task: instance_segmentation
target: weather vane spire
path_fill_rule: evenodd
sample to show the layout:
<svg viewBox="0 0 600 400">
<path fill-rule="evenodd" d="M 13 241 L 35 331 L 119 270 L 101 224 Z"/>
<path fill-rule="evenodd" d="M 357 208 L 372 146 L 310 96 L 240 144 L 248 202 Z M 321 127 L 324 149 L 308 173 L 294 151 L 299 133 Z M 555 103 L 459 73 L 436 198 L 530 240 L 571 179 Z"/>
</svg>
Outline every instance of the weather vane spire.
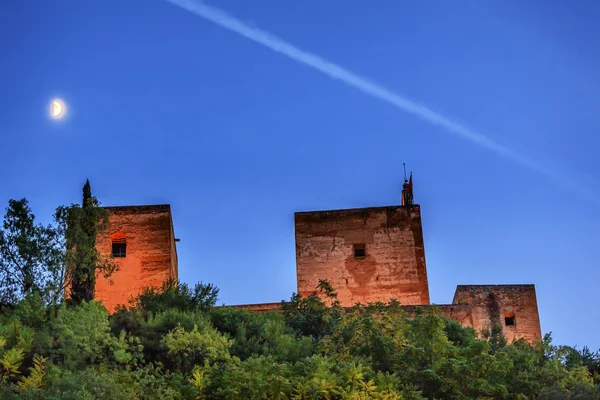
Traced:
<svg viewBox="0 0 600 400">
<path fill-rule="evenodd" d="M 412 170 L 410 174 L 410 177 L 407 181 L 406 174 L 406 168 L 405 163 L 403 163 L 404 171 L 404 180 L 402 192 L 402 205 L 405 206 L 409 206 L 413 205 L 413 204 L 414 199 L 413 194 Z"/>
</svg>

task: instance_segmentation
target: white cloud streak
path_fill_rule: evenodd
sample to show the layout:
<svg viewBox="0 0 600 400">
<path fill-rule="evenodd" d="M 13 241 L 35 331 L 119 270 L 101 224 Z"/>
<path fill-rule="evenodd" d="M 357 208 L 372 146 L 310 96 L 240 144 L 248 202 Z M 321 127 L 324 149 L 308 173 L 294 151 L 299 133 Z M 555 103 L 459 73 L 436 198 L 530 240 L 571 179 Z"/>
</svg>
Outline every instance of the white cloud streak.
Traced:
<svg viewBox="0 0 600 400">
<path fill-rule="evenodd" d="M 338 80 L 367 94 L 390 104 L 403 111 L 442 128 L 446 131 L 521 165 L 568 185 L 597 198 L 596 194 L 584 187 L 573 183 L 547 168 L 543 167 L 530 158 L 475 131 L 435 111 L 428 107 L 411 100 L 323 58 L 299 48 L 267 32 L 251 26 L 219 9 L 208 5 L 199 0 L 165 0 L 207 20 L 264 46 L 276 52 L 319 71 L 332 78 Z"/>
</svg>

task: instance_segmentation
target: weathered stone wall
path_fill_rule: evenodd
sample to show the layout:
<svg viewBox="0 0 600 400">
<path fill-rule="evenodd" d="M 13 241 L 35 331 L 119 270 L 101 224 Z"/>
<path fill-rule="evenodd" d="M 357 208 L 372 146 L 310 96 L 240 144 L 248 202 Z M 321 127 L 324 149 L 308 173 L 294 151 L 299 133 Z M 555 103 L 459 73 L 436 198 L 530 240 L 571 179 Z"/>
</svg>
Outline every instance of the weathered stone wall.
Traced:
<svg viewBox="0 0 600 400">
<path fill-rule="evenodd" d="M 472 326 L 478 333 L 485 329 L 489 330 L 496 324 L 502 327 L 503 332 L 509 343 L 514 339 L 523 338 L 531 342 L 542 339 L 535 288 L 535 285 L 458 285 L 452 304 L 465 304 L 470 306 L 473 321 Z M 506 325 L 506 318 L 514 317 L 514 325 Z"/>
<path fill-rule="evenodd" d="M 394 299 L 405 305 L 429 304 L 429 296 L 420 210 L 418 204 L 410 207 L 397 206 L 342 210 L 295 213 L 295 224 L 298 292 L 304 296 L 308 295 L 314 291 L 320 279 L 328 281 L 337 292 L 342 306 L 351 306 L 358 302 L 364 303 L 380 301 L 385 302 Z M 354 244 L 365 244 L 365 257 L 354 257 Z"/>
<path fill-rule="evenodd" d="M 101 254 L 110 258 L 112 254 L 112 241 L 124 237 L 126 242 L 126 257 L 110 259 L 120 267 L 108 280 L 98 275 L 96 285 L 95 298 L 103 303 L 110 312 L 114 311 L 119 304 L 128 304 L 129 299 L 137 295 L 146 287 L 157 287 L 170 278 L 177 278 L 178 272 L 177 257 L 170 209 L 170 205 L 108 207 L 110 227 L 98 236 L 96 247 Z"/>
</svg>

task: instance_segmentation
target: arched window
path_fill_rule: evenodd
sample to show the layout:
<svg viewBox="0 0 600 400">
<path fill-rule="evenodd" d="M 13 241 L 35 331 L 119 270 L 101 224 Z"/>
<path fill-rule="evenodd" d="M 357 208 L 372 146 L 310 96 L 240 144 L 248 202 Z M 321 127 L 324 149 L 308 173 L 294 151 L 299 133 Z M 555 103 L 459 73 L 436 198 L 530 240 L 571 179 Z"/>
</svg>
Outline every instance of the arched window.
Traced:
<svg viewBox="0 0 600 400">
<path fill-rule="evenodd" d="M 123 232 L 119 232 L 111 235 L 112 245 L 112 256 L 121 258 L 126 257 L 126 236 Z"/>
</svg>

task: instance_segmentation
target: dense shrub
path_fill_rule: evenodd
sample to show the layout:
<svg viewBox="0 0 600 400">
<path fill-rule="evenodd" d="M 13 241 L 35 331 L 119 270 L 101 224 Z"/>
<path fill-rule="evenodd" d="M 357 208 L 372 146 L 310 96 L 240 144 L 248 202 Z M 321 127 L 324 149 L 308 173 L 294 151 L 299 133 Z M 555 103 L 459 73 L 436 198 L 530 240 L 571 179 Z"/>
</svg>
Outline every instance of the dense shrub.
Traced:
<svg viewBox="0 0 600 400">
<path fill-rule="evenodd" d="M 28 296 L 0 313 L 0 399 L 379 399 L 600 399 L 600 389 L 597 385 L 600 358 L 597 352 L 553 345 L 549 335 L 535 345 L 522 341 L 507 344 L 498 328 L 481 334 L 444 318 L 433 308 L 409 317 L 396 302 L 341 309 L 331 288 L 323 281 L 319 289 L 325 300 L 316 295 L 306 297 L 294 296 L 281 311 L 254 313 L 235 308 L 214 307 L 216 291 L 209 285 L 196 285 L 198 289 L 176 288 L 171 282 L 160 291 L 150 289 L 111 316 L 102 305 L 92 301 L 74 305 L 47 306 L 35 296 Z"/>
</svg>

